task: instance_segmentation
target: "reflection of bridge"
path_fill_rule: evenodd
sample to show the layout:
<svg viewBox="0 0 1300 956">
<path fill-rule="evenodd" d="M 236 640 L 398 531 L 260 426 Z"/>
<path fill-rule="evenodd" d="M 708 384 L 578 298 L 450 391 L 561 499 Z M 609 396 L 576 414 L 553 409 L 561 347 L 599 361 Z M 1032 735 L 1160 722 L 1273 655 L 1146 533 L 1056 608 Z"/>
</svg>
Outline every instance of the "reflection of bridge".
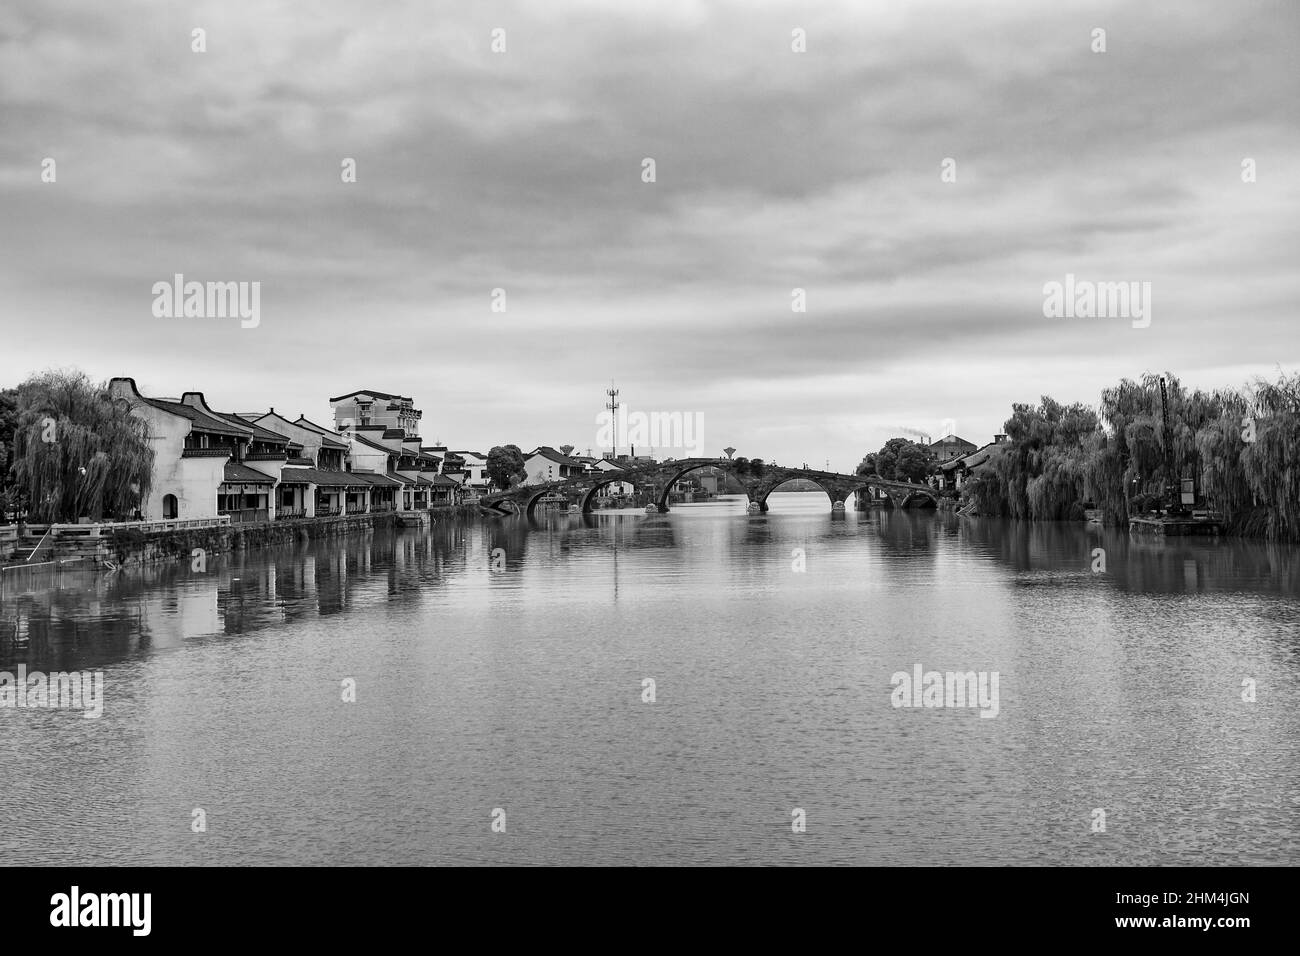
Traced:
<svg viewBox="0 0 1300 956">
<path fill-rule="evenodd" d="M 861 489 L 877 489 L 887 495 L 895 507 L 903 508 L 916 499 L 930 506 L 937 506 L 937 497 L 930 487 L 886 480 L 877 476 L 848 475 L 815 470 L 764 465 L 759 475 L 738 472 L 734 460 L 694 458 L 635 466 L 619 471 L 598 472 L 564 480 L 522 486 L 484 496 L 477 501 L 484 510 L 499 514 L 520 513 L 531 514 L 542 497 L 557 494 L 563 496 L 572 504 L 580 503 L 583 513 L 592 511 L 592 503 L 599 488 L 622 481 L 632 485 L 662 512 L 667 512 L 669 493 L 676 483 L 691 472 L 704 468 L 714 468 L 725 472 L 743 487 L 748 497 L 751 511 L 767 512 L 767 497 L 781 485 L 793 479 L 805 479 L 820 486 L 831 499 L 833 510 L 840 511 L 849 495 Z"/>
</svg>

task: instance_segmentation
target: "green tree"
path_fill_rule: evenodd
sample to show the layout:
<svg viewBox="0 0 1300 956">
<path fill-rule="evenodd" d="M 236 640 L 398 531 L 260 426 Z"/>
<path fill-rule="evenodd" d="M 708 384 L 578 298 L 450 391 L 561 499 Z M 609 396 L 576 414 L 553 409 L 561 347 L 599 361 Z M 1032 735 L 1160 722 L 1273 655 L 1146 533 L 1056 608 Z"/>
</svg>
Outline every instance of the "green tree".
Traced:
<svg viewBox="0 0 1300 956">
<path fill-rule="evenodd" d="M 150 492 L 154 457 L 145 421 L 131 414 L 127 405 L 111 400 L 106 385 L 94 383 L 81 371 L 48 371 L 34 376 L 19 386 L 12 472 L 14 483 L 28 503 L 30 517 L 35 521 L 71 522 L 81 517 L 129 517 Z"/>
<path fill-rule="evenodd" d="M 1283 373 L 1275 383 L 1257 379 L 1236 401 L 1225 400 L 1219 417 L 1197 432 L 1197 446 L 1205 464 L 1202 476 L 1204 491 L 1211 504 L 1222 513 L 1230 529 L 1240 533 L 1261 535 L 1274 540 L 1300 540 L 1300 372 L 1289 376 Z"/>
<path fill-rule="evenodd" d="M 1038 405 L 1014 404 L 1012 417 L 1003 425 L 1009 441 L 983 470 L 1002 483 L 998 497 L 1005 499 L 1007 515 L 1022 519 L 1055 520 L 1082 518 L 1090 465 L 1089 454 L 1100 426 L 1097 413 L 1082 403 L 1065 406 L 1045 395 Z"/>
<path fill-rule="evenodd" d="M 909 442 L 898 448 L 894 467 L 896 480 L 922 483 L 931 473 L 935 464 L 933 456 L 926 447 L 913 442 Z"/>
<path fill-rule="evenodd" d="M 888 480 L 922 482 L 933 470 L 934 458 L 929 449 L 906 438 L 896 437 L 888 440 L 878 452 L 867 454 L 857 468 L 858 475 L 877 475 Z"/>
<path fill-rule="evenodd" d="M 494 486 L 504 490 L 521 483 L 526 476 L 524 458 L 519 446 L 510 444 L 503 446 L 495 446 L 490 449 L 485 467 L 485 473 Z"/>
</svg>

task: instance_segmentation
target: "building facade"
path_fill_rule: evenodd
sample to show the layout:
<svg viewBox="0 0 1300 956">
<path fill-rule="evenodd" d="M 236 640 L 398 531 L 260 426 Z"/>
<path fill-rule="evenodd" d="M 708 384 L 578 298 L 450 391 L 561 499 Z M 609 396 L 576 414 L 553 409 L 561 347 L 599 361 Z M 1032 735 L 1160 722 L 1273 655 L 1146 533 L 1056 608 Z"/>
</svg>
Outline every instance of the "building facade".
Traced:
<svg viewBox="0 0 1300 956">
<path fill-rule="evenodd" d="M 413 407 L 413 398 L 372 390 L 362 390 L 329 399 L 334 412 L 336 431 L 342 431 L 351 426 L 375 426 L 398 429 L 410 436 L 418 435 L 422 411 Z"/>
</svg>

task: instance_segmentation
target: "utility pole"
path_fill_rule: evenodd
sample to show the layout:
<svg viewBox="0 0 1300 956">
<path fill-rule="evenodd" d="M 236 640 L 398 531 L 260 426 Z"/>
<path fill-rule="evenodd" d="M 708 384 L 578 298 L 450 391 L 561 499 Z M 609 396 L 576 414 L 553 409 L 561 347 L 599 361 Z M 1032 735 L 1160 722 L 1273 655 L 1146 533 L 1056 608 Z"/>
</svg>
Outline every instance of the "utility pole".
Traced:
<svg viewBox="0 0 1300 956">
<path fill-rule="evenodd" d="M 611 460 L 617 460 L 618 437 L 617 424 L 617 411 L 621 404 L 617 400 L 619 392 L 611 379 L 611 386 L 605 392 L 609 399 L 605 406 L 611 413 L 611 422 L 613 441 L 613 447 L 611 450 Z"/>
</svg>

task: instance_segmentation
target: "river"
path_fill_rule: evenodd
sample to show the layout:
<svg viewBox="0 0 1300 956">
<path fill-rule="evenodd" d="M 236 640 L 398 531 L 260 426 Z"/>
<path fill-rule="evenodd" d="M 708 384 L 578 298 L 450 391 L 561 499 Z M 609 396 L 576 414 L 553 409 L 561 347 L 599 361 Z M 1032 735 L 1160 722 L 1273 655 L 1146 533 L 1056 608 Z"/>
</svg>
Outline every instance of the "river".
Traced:
<svg viewBox="0 0 1300 956">
<path fill-rule="evenodd" d="M 74 709 L 0 707 L 0 859 L 6 864 L 1136 864 L 1300 864 L 1300 549 L 1252 541 L 1141 541 L 1114 530 L 891 510 L 833 515 L 823 494 L 773 494 L 769 514 L 746 516 L 742 498 L 679 506 L 665 516 L 626 512 L 446 523 L 211 557 L 202 571 L 185 564 L 7 580 L 0 595 L 0 670 L 103 672 L 103 715 L 90 720 Z M 901 707 L 893 675 L 926 671 L 997 674 L 997 707 Z"/>
</svg>

